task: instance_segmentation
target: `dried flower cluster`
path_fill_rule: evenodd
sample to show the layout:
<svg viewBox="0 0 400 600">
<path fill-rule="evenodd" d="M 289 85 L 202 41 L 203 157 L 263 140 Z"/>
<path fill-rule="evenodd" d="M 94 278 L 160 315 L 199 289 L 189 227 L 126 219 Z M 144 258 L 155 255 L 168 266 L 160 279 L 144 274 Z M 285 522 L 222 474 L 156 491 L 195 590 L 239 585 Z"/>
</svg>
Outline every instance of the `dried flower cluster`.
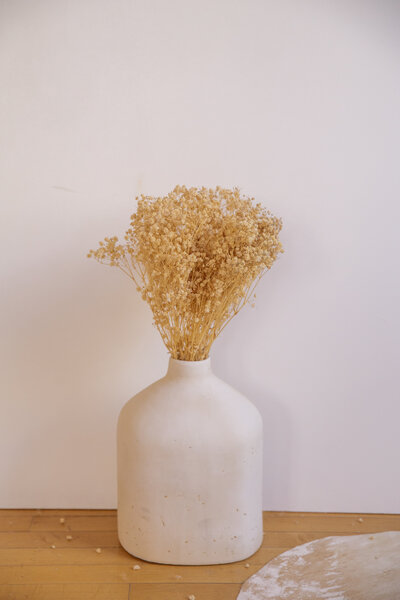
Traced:
<svg viewBox="0 0 400 600">
<path fill-rule="evenodd" d="M 125 235 L 125 244 L 118 243 L 118 237 L 106 238 L 97 250 L 91 250 L 88 255 L 103 263 L 118 267 L 133 280 L 143 299 L 150 305 L 156 325 L 168 350 L 173 358 L 192 361 L 207 359 L 212 344 L 225 326 L 251 298 L 259 279 L 272 265 L 282 249 L 278 236 L 283 223 L 253 199 L 241 195 L 239 189 L 213 189 L 178 186 L 165 197 L 155 198 L 143 195 L 137 199 L 137 210 L 131 217 L 131 224 Z"/>
</svg>

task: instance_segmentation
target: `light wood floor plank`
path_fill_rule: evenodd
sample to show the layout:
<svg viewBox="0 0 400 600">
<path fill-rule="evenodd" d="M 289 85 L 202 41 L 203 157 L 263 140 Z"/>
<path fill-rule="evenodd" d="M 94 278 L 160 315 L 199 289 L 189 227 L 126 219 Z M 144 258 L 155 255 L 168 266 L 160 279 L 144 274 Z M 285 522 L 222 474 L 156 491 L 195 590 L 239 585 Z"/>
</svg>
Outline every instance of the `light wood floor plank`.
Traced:
<svg viewBox="0 0 400 600">
<path fill-rule="evenodd" d="M 13 531 L 27 531 L 30 529 L 33 516 L 10 516 L 9 517 L 5 516 L 0 516 L 0 532 Z"/>
<path fill-rule="evenodd" d="M 246 568 L 246 561 L 224 565 L 196 566 L 178 566 L 160 565 L 153 563 L 141 563 L 141 570 L 135 570 L 129 565 L 91 565 L 74 565 L 0 566 L 0 584 L 23 583 L 33 584 L 38 583 L 65 583 L 69 582 L 84 583 L 177 583 L 177 575 L 182 576 L 182 582 L 205 583 L 241 583 L 259 569 L 261 565 L 270 560 L 279 553 L 276 549 L 263 549 L 263 560 L 248 559 L 249 568 Z"/>
<path fill-rule="evenodd" d="M 111 515 L 109 516 L 69 516 L 65 517 L 65 522 L 61 524 L 59 516 L 32 516 L 31 531 L 117 531 L 117 519 L 116 515 Z"/>
<path fill-rule="evenodd" d="M 335 535 L 338 531 L 342 532 L 363 533 L 374 531 L 400 530 L 400 515 L 389 515 L 384 518 L 378 517 L 374 515 L 361 515 L 357 516 L 339 515 L 299 516 L 295 515 L 285 516 L 275 516 L 268 513 L 264 513 L 263 525 L 264 531 L 319 531 L 330 532 Z"/>
<path fill-rule="evenodd" d="M 28 566 L 80 565 L 97 565 L 101 564 L 114 565 L 131 566 L 139 562 L 121 548 L 102 548 L 101 554 L 96 552 L 96 546 L 91 548 L 44 548 L 0 549 L 0 566 L 14 566 L 21 565 Z"/>
<path fill-rule="evenodd" d="M 132 584 L 129 600 L 153 600 L 157 599 L 164 600 L 187 600 L 190 595 L 194 595 L 197 600 L 236 600 L 240 590 L 241 584 Z"/>
<path fill-rule="evenodd" d="M 0 567 L 21 565 L 28 566 L 83 565 L 117 565 L 131 567 L 136 564 L 140 565 L 143 569 L 153 568 L 154 563 L 148 563 L 132 556 L 120 547 L 118 548 L 102 548 L 101 553 L 97 553 L 95 547 L 91 548 L 62 548 L 0 549 Z M 234 564 L 238 566 L 242 566 L 247 563 L 254 565 L 261 565 L 289 548 L 284 547 L 268 548 L 263 547 L 251 557 L 245 560 Z M 164 569 L 171 569 L 167 565 Z M 175 569 L 179 567 L 172 567 Z"/>
<path fill-rule="evenodd" d="M 22 532 L 0 532 L 0 548 L 50 548 L 53 544 L 57 547 L 120 547 L 116 531 L 94 531 L 72 532 L 67 530 L 63 532 L 42 532 L 38 531 Z M 72 540 L 68 541 L 65 537 L 71 534 Z"/>
<path fill-rule="evenodd" d="M 129 600 L 129 584 L 73 584 L 61 584 L 5 585 L 0 585 L 0 596 L 1 600 Z"/>
</svg>

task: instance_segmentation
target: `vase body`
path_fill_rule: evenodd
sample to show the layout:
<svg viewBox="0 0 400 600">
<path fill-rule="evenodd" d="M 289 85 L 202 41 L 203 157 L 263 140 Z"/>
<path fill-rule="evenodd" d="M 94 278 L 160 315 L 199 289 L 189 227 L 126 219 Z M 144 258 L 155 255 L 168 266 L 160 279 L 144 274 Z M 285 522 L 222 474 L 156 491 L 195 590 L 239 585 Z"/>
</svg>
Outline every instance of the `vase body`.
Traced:
<svg viewBox="0 0 400 600">
<path fill-rule="evenodd" d="M 262 518 L 262 419 L 257 409 L 247 398 L 219 379 L 211 372 L 210 359 L 194 362 L 171 359 L 166 376 L 139 393 L 122 408 L 118 422 L 117 440 L 118 462 L 118 536 L 123 547 L 131 554 L 145 560 L 160 563 L 190 565 L 229 563 L 247 558 L 259 548 L 263 539 Z"/>
</svg>

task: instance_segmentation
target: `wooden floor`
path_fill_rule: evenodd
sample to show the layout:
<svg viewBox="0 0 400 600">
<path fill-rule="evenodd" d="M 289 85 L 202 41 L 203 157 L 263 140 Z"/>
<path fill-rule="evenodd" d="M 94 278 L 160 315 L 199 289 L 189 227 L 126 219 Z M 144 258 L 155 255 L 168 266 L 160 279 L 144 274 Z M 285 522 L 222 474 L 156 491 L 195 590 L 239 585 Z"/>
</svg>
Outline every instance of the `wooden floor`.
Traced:
<svg viewBox="0 0 400 600">
<path fill-rule="evenodd" d="M 400 515 L 264 512 L 264 542 L 259 551 L 247 560 L 227 565 L 209 566 L 164 566 L 135 559 L 123 550 L 118 542 L 115 510 L 0 510 L 0 600 L 184 600 L 193 594 L 197 600 L 232 600 L 236 598 L 242 582 L 275 556 L 292 547 L 316 539 L 332 535 L 345 535 L 393 530 L 400 530 Z M 138 564 L 141 569 L 133 569 Z"/>
</svg>

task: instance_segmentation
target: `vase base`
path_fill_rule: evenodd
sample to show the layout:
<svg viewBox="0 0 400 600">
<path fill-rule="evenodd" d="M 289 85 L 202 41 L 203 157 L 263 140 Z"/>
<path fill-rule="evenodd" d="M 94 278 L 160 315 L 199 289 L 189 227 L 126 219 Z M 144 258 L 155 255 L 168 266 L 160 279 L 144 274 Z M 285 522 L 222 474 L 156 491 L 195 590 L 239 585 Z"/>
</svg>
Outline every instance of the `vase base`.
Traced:
<svg viewBox="0 0 400 600">
<path fill-rule="evenodd" d="M 223 557 L 216 550 L 214 558 L 211 553 L 204 553 L 204 557 L 174 557 L 171 551 L 171 557 L 164 557 L 156 553 L 143 554 L 135 550 L 131 550 L 120 539 L 120 543 L 123 548 L 127 552 L 133 557 L 146 562 L 150 563 L 181 566 L 201 566 L 236 563 L 248 559 L 256 553 L 262 547 L 262 536 L 261 541 L 241 553 L 237 549 L 232 556 Z"/>
</svg>

